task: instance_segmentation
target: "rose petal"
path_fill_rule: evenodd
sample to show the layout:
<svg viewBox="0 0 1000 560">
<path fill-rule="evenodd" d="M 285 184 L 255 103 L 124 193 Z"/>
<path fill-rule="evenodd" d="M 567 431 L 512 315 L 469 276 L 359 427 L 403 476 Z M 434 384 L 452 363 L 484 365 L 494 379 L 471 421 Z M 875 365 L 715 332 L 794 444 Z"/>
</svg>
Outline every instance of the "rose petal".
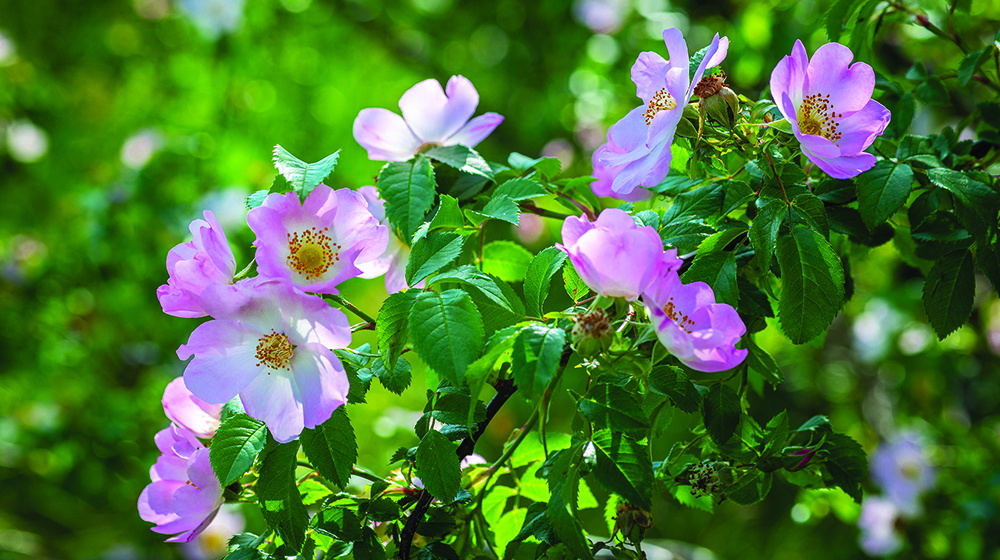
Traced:
<svg viewBox="0 0 1000 560">
<path fill-rule="evenodd" d="M 356 141 L 367 150 L 369 159 L 383 161 L 405 161 L 411 158 L 422 144 L 421 140 L 415 136 L 402 117 L 385 109 L 377 108 L 362 109 L 353 124 L 353 132 Z"/>
<path fill-rule="evenodd" d="M 479 102 L 478 93 L 470 81 L 461 76 L 452 76 L 447 85 L 447 95 L 437 80 L 431 79 L 425 80 L 415 85 L 404 93 L 399 102 L 399 106 L 406 123 L 416 136 L 424 143 L 433 142 L 441 143 L 460 130 L 472 116 Z"/>
</svg>

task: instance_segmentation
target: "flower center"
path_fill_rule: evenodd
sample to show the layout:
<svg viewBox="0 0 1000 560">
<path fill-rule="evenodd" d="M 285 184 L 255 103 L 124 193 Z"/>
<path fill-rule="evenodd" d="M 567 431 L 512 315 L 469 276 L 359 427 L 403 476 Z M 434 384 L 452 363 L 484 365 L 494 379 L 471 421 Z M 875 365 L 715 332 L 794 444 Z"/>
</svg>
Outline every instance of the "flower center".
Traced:
<svg viewBox="0 0 1000 560">
<path fill-rule="evenodd" d="M 655 117 L 660 111 L 676 109 L 677 103 L 665 87 L 657 91 L 648 104 L 644 116 L 646 124 L 650 125 Z"/>
<path fill-rule="evenodd" d="M 830 94 L 824 95 L 820 93 L 816 93 L 805 98 L 798 108 L 798 124 L 802 133 L 812 135 L 823 136 L 835 144 L 841 139 L 842 135 L 838 130 L 840 124 L 835 120 L 843 117 L 842 113 L 837 113 L 830 102 Z"/>
<path fill-rule="evenodd" d="M 286 335 L 277 333 L 273 328 L 270 333 L 259 338 L 256 348 L 256 352 L 255 357 L 258 361 L 256 367 L 263 365 L 270 369 L 280 370 L 281 369 L 290 369 L 289 365 L 293 355 L 294 348 L 288 339 Z"/>
<path fill-rule="evenodd" d="M 900 471 L 903 476 L 907 479 L 912 480 L 917 480 L 920 475 L 921 469 L 919 465 L 912 462 L 904 462 L 900 467 Z"/>
<path fill-rule="evenodd" d="M 343 247 L 335 242 L 327 233 L 329 228 L 318 229 L 314 227 L 302 232 L 297 232 L 287 235 L 289 246 L 289 254 L 286 260 L 287 265 L 294 271 L 304 275 L 307 280 L 321 277 L 325 272 L 339 260 L 339 250 Z"/>
<path fill-rule="evenodd" d="M 689 334 L 693 332 L 691 328 L 694 326 L 694 321 L 690 319 L 688 315 L 684 313 L 675 306 L 672 296 L 664 306 L 663 310 L 680 328 Z"/>
</svg>

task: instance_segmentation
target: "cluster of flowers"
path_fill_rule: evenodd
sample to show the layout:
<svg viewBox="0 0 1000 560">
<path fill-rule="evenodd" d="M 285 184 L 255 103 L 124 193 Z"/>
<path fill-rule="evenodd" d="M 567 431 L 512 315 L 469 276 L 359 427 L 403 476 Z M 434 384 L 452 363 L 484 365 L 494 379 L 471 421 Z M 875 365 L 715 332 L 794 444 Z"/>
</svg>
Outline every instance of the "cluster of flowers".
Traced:
<svg viewBox="0 0 1000 560">
<path fill-rule="evenodd" d="M 873 481 L 881 487 L 884 492 L 883 496 L 865 496 L 858 524 L 861 531 L 860 544 L 863 550 L 873 556 L 890 556 L 900 551 L 904 545 L 904 540 L 898 529 L 901 521 L 916 518 L 922 513 L 921 496 L 935 486 L 936 476 L 927 459 L 927 451 L 920 436 L 915 433 L 905 432 L 899 434 L 892 440 L 879 447 L 872 455 L 870 468 Z"/>
<path fill-rule="evenodd" d="M 620 297 L 632 302 L 640 296 L 661 343 L 684 364 L 699 371 L 712 372 L 728 370 L 742 363 L 748 353 L 747 349 L 736 349 L 735 345 L 747 330 L 735 309 L 731 305 L 716 303 L 712 288 L 703 282 L 681 283 L 678 273 L 683 261 L 677 257 L 676 249 L 664 250 L 663 241 L 652 226 L 641 226 L 625 212 L 619 209 L 605 209 L 593 223 L 586 216 L 566 218 L 562 228 L 562 244 L 556 245 L 566 253 L 583 281 L 595 292 L 609 298 Z"/>
<path fill-rule="evenodd" d="M 890 112 L 872 98 L 875 82 L 874 70 L 861 61 L 852 65 L 853 53 L 846 47 L 835 42 L 821 46 L 810 60 L 801 41 L 796 40 L 791 55 L 783 58 L 771 72 L 770 90 L 778 109 L 788 122 L 805 155 L 824 172 L 835 178 L 851 178 L 873 167 L 877 161 L 874 156 L 864 152 L 883 131 L 890 121 Z M 716 95 L 733 95 L 716 74 L 705 75 L 707 71 L 721 64 L 728 52 L 729 38 L 715 36 L 694 74 L 690 76 L 687 44 L 678 29 L 667 29 L 663 35 L 669 55 L 669 61 L 652 52 L 641 53 L 630 72 L 642 103 L 608 130 L 607 141 L 593 155 L 594 176 L 598 179 L 591 185 L 595 194 L 630 201 L 650 199 L 652 192 L 643 188 L 657 185 L 667 176 L 672 158 L 671 145 L 688 101 L 695 95 L 703 101 Z"/>
</svg>

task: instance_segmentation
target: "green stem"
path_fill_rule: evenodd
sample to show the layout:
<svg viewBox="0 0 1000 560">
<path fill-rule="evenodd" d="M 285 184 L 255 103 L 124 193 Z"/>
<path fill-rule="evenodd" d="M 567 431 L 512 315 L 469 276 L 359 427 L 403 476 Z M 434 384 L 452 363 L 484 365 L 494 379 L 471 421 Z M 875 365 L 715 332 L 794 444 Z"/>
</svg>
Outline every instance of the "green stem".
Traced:
<svg viewBox="0 0 1000 560">
<path fill-rule="evenodd" d="M 234 276 L 233 281 L 234 283 L 239 280 L 245 277 L 249 273 L 255 262 L 255 259 L 252 259 L 248 265 L 241 271 Z"/>
<path fill-rule="evenodd" d="M 364 312 L 341 296 L 332 294 L 324 297 L 331 299 L 338 304 L 350 310 L 357 316 L 368 323 L 375 324 L 376 320 Z"/>
</svg>

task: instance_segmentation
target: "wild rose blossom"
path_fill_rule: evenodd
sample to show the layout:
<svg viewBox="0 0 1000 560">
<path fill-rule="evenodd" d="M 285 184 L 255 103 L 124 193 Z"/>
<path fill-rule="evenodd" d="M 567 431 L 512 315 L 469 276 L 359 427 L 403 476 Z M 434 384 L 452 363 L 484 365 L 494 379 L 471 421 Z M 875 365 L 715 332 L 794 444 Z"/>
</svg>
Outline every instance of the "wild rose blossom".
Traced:
<svg viewBox="0 0 1000 560">
<path fill-rule="evenodd" d="M 877 448 L 870 459 L 870 473 L 872 478 L 883 490 L 886 496 L 898 509 L 902 515 L 910 517 L 918 515 L 921 511 L 920 496 L 935 485 L 936 476 L 926 457 L 926 450 L 920 437 L 914 433 L 900 433 L 893 439 Z"/>
<path fill-rule="evenodd" d="M 387 248 L 381 256 L 373 260 L 357 265 L 361 271 L 360 278 L 375 278 L 385 274 L 385 286 L 388 293 L 392 294 L 409 288 L 405 280 L 405 270 L 410 252 L 410 248 L 394 234 L 390 233 Z M 375 187 L 371 186 L 364 186 L 357 190 L 367 203 L 369 212 L 379 221 L 380 225 L 388 227 L 387 219 L 385 214 L 384 203 Z M 421 288 L 425 285 L 422 279 L 416 287 Z"/>
<path fill-rule="evenodd" d="M 617 154 L 625 154 L 624 150 L 615 145 L 609 133 L 607 142 L 599 147 L 592 156 L 593 175 L 597 180 L 590 184 L 594 194 L 599 197 L 612 197 L 620 200 L 634 202 L 647 200 L 653 196 L 652 192 L 646 188 L 637 187 L 629 193 L 625 194 L 615 192 L 612 187 L 614 180 L 625 166 L 609 167 L 600 162 L 601 151 Z"/>
<path fill-rule="evenodd" d="M 189 542 L 194 539 L 212 522 L 224 500 L 221 485 L 213 473 L 209 459 L 209 450 L 202 445 L 191 431 L 174 424 L 155 435 L 156 445 L 162 454 L 150 470 L 151 482 L 142 492 L 138 501 L 138 508 L 141 518 L 157 525 L 151 529 L 160 534 L 176 534 L 166 542 Z"/>
<path fill-rule="evenodd" d="M 676 249 L 664 254 L 662 239 L 653 227 L 639 226 L 627 213 L 619 209 L 605 209 L 593 223 L 585 216 L 568 218 L 563 222 L 562 235 L 563 243 L 555 246 L 566 252 L 582 280 L 595 292 L 606 297 L 622 297 L 628 300 L 635 300 L 655 279 L 662 268 L 680 267 L 681 262 L 676 256 Z"/>
<path fill-rule="evenodd" d="M 859 538 L 859 545 L 869 556 L 890 556 L 900 551 L 903 547 L 904 542 L 902 536 L 896 529 L 896 523 L 901 513 L 892 501 L 876 496 L 868 496 L 863 500 L 858 524 L 861 534 Z"/>
<path fill-rule="evenodd" d="M 193 394 L 207 403 L 226 403 L 238 394 L 247 413 L 265 423 L 277 441 L 286 442 L 297 438 L 304 427 L 313 428 L 329 419 L 334 410 L 347 402 L 349 383 L 345 370 L 331 349 L 346 348 L 352 337 L 347 319 L 342 312 L 327 305 L 320 297 L 304 294 L 285 281 L 258 277 L 238 282 L 232 286 L 211 286 L 206 290 L 205 307 L 215 319 L 202 324 L 193 331 L 187 344 L 180 346 L 176 353 L 183 360 L 193 356 L 184 373 L 184 382 Z"/>
<path fill-rule="evenodd" d="M 470 120 L 478 105 L 479 95 L 470 81 L 459 75 L 451 77 L 444 91 L 437 80 L 431 79 L 420 82 L 405 92 L 399 101 L 402 117 L 385 109 L 379 108 L 363 109 L 355 119 L 353 129 L 355 140 L 367 150 L 370 159 L 384 161 L 406 161 L 423 149 L 429 147 L 460 144 L 472 148 L 487 137 L 505 118 L 495 113 L 487 113 Z"/>
<path fill-rule="evenodd" d="M 238 504 L 224 504 L 219 510 L 215 518 L 207 528 L 194 540 L 183 545 L 184 555 L 190 560 L 215 560 L 224 557 L 228 552 L 228 542 L 236 534 L 242 532 L 245 526 L 244 517 L 239 513 Z"/>
<path fill-rule="evenodd" d="M 615 170 L 616 175 L 612 183 L 612 190 L 621 195 L 631 194 L 637 186 L 653 186 L 661 182 L 667 175 L 672 157 L 670 147 L 684 108 L 693 95 L 693 86 L 700 82 L 706 70 L 718 65 L 725 59 L 728 48 L 728 38 L 715 35 L 702 61 L 691 79 L 689 79 L 689 57 L 686 43 L 679 29 L 672 28 L 664 31 L 663 36 L 670 58 L 666 61 L 658 53 L 642 52 L 630 71 L 637 90 L 637 95 L 643 103 L 610 128 L 608 146 L 598 150 L 598 159 L 602 164 Z M 615 145 L 617 152 L 610 147 Z"/>
<path fill-rule="evenodd" d="M 204 214 L 205 220 L 197 219 L 190 224 L 189 228 L 193 237 L 193 241 L 179 244 L 168 252 L 166 264 L 169 275 L 168 282 L 157 289 L 157 295 L 164 312 L 170 315 L 189 318 L 202 317 L 207 314 L 202 307 L 199 296 L 207 286 L 214 284 L 231 284 L 236 270 L 235 258 L 221 225 L 213 212 L 206 210 Z"/>
<path fill-rule="evenodd" d="M 168 384 L 163 395 L 162 402 L 166 416 L 174 423 L 190 431 L 200 438 L 209 439 L 214 436 L 220 425 L 222 404 L 209 404 L 194 396 L 187 388 L 182 377 L 178 377 Z"/>
<path fill-rule="evenodd" d="M 749 350 L 735 348 L 735 344 L 747 330 L 735 309 L 731 305 L 717 303 L 711 287 L 703 282 L 681 283 L 675 268 L 659 276 L 643 295 L 643 301 L 661 343 L 684 364 L 699 371 L 712 372 L 727 370 L 741 364 Z"/>
<path fill-rule="evenodd" d="M 334 190 L 322 184 L 314 189 L 301 205 L 296 193 L 273 193 L 267 196 L 262 205 L 248 212 L 248 224 L 257 236 L 255 241 L 257 266 L 261 276 L 286 279 L 296 286 L 307 292 L 338 294 L 336 285 L 363 272 L 357 265 L 379 258 L 386 250 L 390 236 L 388 228 L 384 226 L 369 212 L 367 203 L 361 195 L 349 189 Z"/>
<path fill-rule="evenodd" d="M 854 177 L 874 166 L 877 158 L 864 152 L 884 130 L 890 121 L 890 112 L 882 105 L 871 99 L 875 83 L 874 71 L 869 65 L 859 62 L 852 65 L 853 54 L 850 49 L 837 43 L 828 43 L 818 48 L 810 60 L 801 41 L 796 40 L 790 56 L 784 57 L 772 71 L 770 82 L 771 93 L 779 109 L 789 123 L 806 156 L 831 177 L 843 179 Z"/>
</svg>

